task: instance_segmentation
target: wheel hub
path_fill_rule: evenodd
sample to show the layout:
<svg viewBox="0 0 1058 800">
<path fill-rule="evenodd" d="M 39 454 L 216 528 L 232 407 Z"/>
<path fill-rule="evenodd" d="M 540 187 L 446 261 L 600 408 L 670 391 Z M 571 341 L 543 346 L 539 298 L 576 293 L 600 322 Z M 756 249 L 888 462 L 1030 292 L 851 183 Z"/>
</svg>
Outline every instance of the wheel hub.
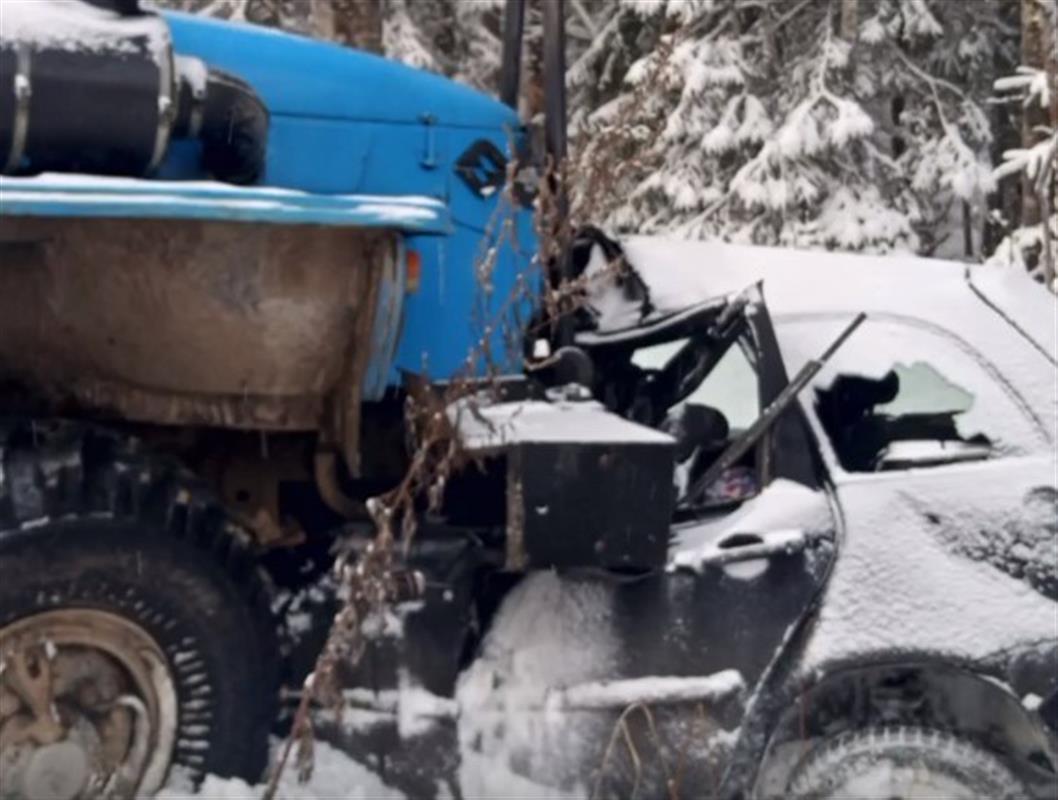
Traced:
<svg viewBox="0 0 1058 800">
<path fill-rule="evenodd" d="M 134 797 L 157 790 L 167 771 L 176 732 L 176 694 L 164 657 L 154 641 L 139 627 L 122 618 L 101 611 L 72 609 L 39 613 L 0 629 L 0 800 L 81 800 L 94 797 Z"/>
<path fill-rule="evenodd" d="M 38 748 L 30 754 L 21 774 L 20 787 L 22 795 L 29 800 L 73 800 L 85 789 L 91 770 L 88 756 L 82 748 L 70 739 Z"/>
</svg>

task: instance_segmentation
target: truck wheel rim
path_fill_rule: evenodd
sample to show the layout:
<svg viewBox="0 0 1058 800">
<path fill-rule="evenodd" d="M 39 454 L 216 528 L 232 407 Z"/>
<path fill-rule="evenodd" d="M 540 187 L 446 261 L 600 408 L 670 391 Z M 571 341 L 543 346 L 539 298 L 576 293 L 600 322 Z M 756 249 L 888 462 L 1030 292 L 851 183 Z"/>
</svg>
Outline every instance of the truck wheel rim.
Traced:
<svg viewBox="0 0 1058 800">
<path fill-rule="evenodd" d="M 173 752 L 177 728 L 177 693 L 168 662 L 158 644 L 141 627 L 120 616 L 93 609 L 65 609 L 37 613 L 0 628 L 0 797 L 4 800 L 80 800 L 93 797 L 137 797 L 155 792 L 163 784 Z"/>
</svg>

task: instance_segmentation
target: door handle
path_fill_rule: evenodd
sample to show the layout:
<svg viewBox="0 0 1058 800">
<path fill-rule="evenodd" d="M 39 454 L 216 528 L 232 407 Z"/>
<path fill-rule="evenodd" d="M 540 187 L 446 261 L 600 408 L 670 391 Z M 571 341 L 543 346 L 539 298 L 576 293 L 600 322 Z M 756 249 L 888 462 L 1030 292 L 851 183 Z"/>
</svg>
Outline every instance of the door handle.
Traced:
<svg viewBox="0 0 1058 800">
<path fill-rule="evenodd" d="M 809 536 L 803 529 L 782 529 L 765 532 L 738 532 L 728 533 L 714 542 L 694 551 L 678 553 L 673 566 L 700 570 L 710 566 L 718 567 L 753 560 L 769 559 L 777 556 L 794 554 L 805 550 L 809 543 Z"/>
</svg>

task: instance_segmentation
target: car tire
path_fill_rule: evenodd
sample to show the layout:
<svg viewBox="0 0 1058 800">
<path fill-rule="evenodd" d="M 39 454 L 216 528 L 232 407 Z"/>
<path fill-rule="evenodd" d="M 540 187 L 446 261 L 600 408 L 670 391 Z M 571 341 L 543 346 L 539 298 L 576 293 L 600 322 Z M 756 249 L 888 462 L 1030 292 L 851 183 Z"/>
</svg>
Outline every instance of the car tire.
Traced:
<svg viewBox="0 0 1058 800">
<path fill-rule="evenodd" d="M 138 454 L 135 445 L 116 437 L 61 429 L 57 437 L 40 446 L 0 448 L 0 600 L 0 656 L 14 652 L 15 643 L 60 630 L 76 657 L 95 646 L 108 662 L 102 667 L 133 687 L 137 668 L 156 676 L 153 721 L 161 731 L 144 738 L 157 752 L 151 752 L 146 770 L 116 794 L 142 796 L 154 790 L 175 767 L 194 782 L 209 773 L 258 780 L 266 765 L 268 738 L 276 716 L 280 659 L 270 607 L 270 583 L 252 556 L 249 537 L 237 528 L 204 488 L 179 467 Z M 134 641 L 128 652 L 157 654 L 148 668 L 116 646 L 102 645 L 108 633 L 114 642 Z M 80 719 L 99 719 L 74 708 Z M 26 775 L 36 774 L 25 757 Z M 86 663 L 101 663 L 97 652 Z"/>
<path fill-rule="evenodd" d="M 823 742 L 808 753 L 795 770 L 790 780 L 787 796 L 801 800 L 913 800 L 942 797 L 946 800 L 973 800 L 978 797 L 996 800 L 1022 800 L 1030 796 L 1024 785 L 998 757 L 968 740 L 946 732 L 907 726 L 887 726 L 848 732 Z"/>
</svg>

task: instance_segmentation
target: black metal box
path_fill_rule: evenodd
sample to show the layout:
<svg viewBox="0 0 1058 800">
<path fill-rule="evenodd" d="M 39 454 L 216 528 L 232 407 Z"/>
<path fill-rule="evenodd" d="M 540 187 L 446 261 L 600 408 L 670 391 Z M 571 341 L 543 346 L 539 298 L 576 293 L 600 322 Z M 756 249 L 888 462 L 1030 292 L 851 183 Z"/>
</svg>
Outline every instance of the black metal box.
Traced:
<svg viewBox="0 0 1058 800">
<path fill-rule="evenodd" d="M 675 498 L 673 486 L 674 442 L 668 435 L 621 418 L 592 401 L 546 403 L 530 401 L 500 404 L 477 410 L 459 425 L 466 448 L 484 455 L 502 455 L 506 473 L 506 568 L 513 571 L 552 567 L 594 567 L 643 569 L 665 565 L 670 523 Z"/>
</svg>

